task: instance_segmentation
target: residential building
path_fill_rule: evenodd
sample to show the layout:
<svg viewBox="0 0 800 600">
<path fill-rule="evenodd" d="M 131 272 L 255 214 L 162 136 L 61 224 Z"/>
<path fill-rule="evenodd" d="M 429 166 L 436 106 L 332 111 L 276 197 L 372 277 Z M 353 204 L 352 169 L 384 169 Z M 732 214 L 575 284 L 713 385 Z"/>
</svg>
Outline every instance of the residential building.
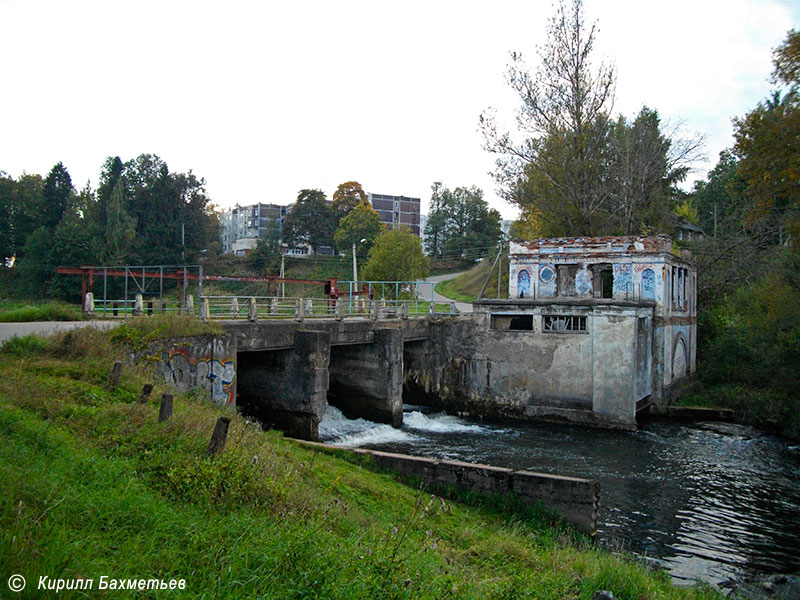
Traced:
<svg viewBox="0 0 800 600">
<path fill-rule="evenodd" d="M 402 226 L 407 226 L 415 235 L 420 236 L 420 210 L 421 204 L 419 198 L 413 198 L 402 196 L 395 196 L 380 194 L 368 193 L 368 199 L 371 206 L 380 216 L 382 222 L 392 229 L 396 229 Z"/>
<path fill-rule="evenodd" d="M 251 205 L 243 206 L 238 205 L 220 215 L 222 252 L 240 255 L 246 254 L 255 247 L 258 240 L 267 236 L 271 229 L 277 222 L 277 227 L 281 230 L 285 218 L 290 207 L 283 205 L 259 203 Z"/>
</svg>

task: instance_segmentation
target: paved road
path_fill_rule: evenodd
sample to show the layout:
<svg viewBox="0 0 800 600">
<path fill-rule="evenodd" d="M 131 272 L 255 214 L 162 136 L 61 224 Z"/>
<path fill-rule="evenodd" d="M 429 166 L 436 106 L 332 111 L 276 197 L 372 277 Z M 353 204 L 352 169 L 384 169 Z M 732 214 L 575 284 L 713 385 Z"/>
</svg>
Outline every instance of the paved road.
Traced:
<svg viewBox="0 0 800 600">
<path fill-rule="evenodd" d="M 436 284 L 435 283 L 455 278 L 463 274 L 463 272 L 453 273 L 442 275 L 432 276 L 422 281 Z M 456 302 L 456 307 L 459 312 L 464 313 L 473 313 L 472 303 Z M 448 303 L 453 301 L 452 300 L 438 293 L 434 289 L 434 302 Z M 429 298 L 427 289 L 424 300 Z"/>
<path fill-rule="evenodd" d="M 118 321 L 50 321 L 44 322 L 4 323 L 0 323 L 0 343 L 13 337 L 20 337 L 31 334 L 47 336 L 57 332 L 82 327 L 110 328 L 117 325 Z"/>
</svg>

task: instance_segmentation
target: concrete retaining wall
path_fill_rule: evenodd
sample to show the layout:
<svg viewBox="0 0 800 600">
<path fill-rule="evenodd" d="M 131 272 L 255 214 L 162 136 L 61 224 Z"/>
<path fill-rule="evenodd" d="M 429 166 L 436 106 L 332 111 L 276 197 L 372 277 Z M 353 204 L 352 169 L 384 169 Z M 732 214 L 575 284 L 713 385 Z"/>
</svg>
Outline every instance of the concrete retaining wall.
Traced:
<svg viewBox="0 0 800 600">
<path fill-rule="evenodd" d="M 599 482 L 592 480 L 514 470 L 508 468 L 446 460 L 441 460 L 363 449 L 354 449 L 353 452 L 371 456 L 379 466 L 406 475 L 411 475 L 430 483 L 453 486 L 489 495 L 514 495 L 525 503 L 539 502 L 544 506 L 561 514 L 569 522 L 586 534 L 595 535 L 597 528 L 597 514 L 599 502 Z M 303 442 L 316 447 L 341 450 L 337 447 L 324 444 Z"/>
<path fill-rule="evenodd" d="M 190 337 L 165 340 L 152 345 L 136 359 L 150 358 L 156 356 L 160 359 L 156 364 L 157 373 L 169 384 L 182 393 L 198 388 L 204 388 L 217 406 L 235 405 L 237 389 L 237 352 L 235 339 L 228 335 L 202 335 Z"/>
</svg>

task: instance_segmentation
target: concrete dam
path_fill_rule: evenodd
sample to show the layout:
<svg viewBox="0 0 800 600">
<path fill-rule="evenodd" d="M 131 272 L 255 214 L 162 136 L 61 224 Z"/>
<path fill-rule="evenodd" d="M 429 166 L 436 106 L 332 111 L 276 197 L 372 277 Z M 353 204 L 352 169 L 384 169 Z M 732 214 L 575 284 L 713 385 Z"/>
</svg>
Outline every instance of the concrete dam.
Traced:
<svg viewBox="0 0 800 600">
<path fill-rule="evenodd" d="M 476 302 L 473 316 L 370 319 L 366 318 L 223 322 L 224 335 L 174 340 L 161 353 L 160 369 L 165 379 L 183 391 L 204 386 L 218 405 L 237 405 L 243 412 L 296 438 L 318 440 L 318 425 L 329 403 L 339 408 L 346 416 L 401 426 L 404 396 L 409 403 L 431 406 L 462 415 L 555 421 L 624 429 L 636 428 L 636 412 L 649 403 L 667 403 L 670 390 L 658 385 L 661 366 L 650 355 L 655 336 L 645 327 L 652 322 L 652 306 L 609 300 L 582 301 L 578 335 L 543 331 L 538 324 L 577 309 L 569 300 L 492 301 Z"/>
</svg>

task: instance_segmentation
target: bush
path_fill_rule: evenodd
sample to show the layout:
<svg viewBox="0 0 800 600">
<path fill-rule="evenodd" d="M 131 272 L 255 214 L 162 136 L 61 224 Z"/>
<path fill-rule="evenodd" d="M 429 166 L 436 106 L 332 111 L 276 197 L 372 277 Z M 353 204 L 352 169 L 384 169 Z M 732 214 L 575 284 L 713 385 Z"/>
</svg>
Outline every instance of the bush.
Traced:
<svg viewBox="0 0 800 600">
<path fill-rule="evenodd" d="M 0 345 L 0 355 L 12 356 L 19 358 L 30 356 L 45 354 L 50 350 L 50 344 L 46 339 L 33 335 L 29 335 L 22 337 L 13 337 Z"/>
<path fill-rule="evenodd" d="M 698 321 L 698 373 L 705 390 L 698 396 L 692 397 L 692 401 L 734 408 L 748 421 L 776 427 L 785 433 L 800 434 L 800 417 L 796 391 L 800 386 L 800 372 L 797 368 L 797 358 L 800 354 L 800 272 L 791 253 L 760 281 L 739 289 L 719 304 L 701 311 Z"/>
</svg>

